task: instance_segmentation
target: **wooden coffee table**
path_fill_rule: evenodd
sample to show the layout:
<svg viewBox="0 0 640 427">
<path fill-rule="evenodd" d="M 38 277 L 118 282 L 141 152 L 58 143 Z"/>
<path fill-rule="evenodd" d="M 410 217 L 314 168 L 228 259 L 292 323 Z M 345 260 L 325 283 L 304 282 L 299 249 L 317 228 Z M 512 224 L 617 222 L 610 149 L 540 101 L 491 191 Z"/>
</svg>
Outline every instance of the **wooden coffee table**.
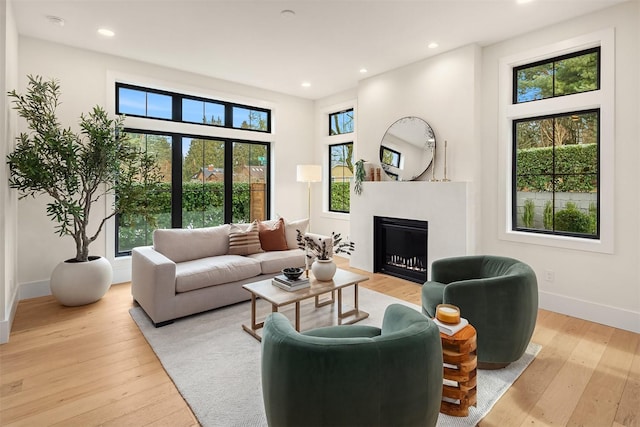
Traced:
<svg viewBox="0 0 640 427">
<path fill-rule="evenodd" d="M 259 297 L 272 305 L 272 312 L 277 312 L 279 308 L 291 304 L 295 304 L 295 329 L 300 332 L 300 302 L 315 297 L 315 307 L 321 307 L 335 302 L 335 291 L 338 295 L 337 304 L 337 312 L 338 324 L 351 324 L 367 318 L 369 314 L 359 309 L 358 300 L 358 284 L 369 279 L 368 277 L 341 269 L 337 269 L 332 281 L 317 281 L 310 272 L 310 287 L 292 292 L 281 289 L 272 284 L 272 278 L 244 285 L 242 287 L 251 293 L 251 325 L 242 324 L 242 328 L 260 342 L 262 337 L 256 332 L 264 326 L 264 321 L 256 322 L 256 302 Z M 351 310 L 343 311 L 342 289 L 350 286 L 354 286 L 354 305 Z M 325 301 L 320 301 L 320 295 L 331 293 L 331 298 Z"/>
</svg>

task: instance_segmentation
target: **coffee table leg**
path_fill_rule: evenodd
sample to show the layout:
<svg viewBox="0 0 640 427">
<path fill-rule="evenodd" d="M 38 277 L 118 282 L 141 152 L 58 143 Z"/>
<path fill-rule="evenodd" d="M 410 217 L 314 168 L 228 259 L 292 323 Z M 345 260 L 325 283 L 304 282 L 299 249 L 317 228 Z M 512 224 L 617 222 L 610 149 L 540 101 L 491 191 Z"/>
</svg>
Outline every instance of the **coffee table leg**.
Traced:
<svg viewBox="0 0 640 427">
<path fill-rule="evenodd" d="M 358 296 L 358 285 L 356 282 L 354 285 L 354 309 L 344 312 L 343 313 L 342 289 L 338 289 L 338 324 L 351 324 L 367 318 L 369 314 L 359 309 Z"/>
<path fill-rule="evenodd" d="M 300 302 L 296 302 L 295 305 L 295 327 L 296 331 L 300 332 Z"/>
<path fill-rule="evenodd" d="M 261 341 L 261 337 L 257 333 L 256 331 L 264 326 L 264 322 L 256 323 L 256 299 L 257 301 L 256 295 L 252 293 L 251 296 L 251 326 L 249 327 L 243 324 L 242 326 L 243 330 L 244 330 L 259 341 Z M 277 312 L 277 307 L 273 306 L 276 310 Z"/>
</svg>

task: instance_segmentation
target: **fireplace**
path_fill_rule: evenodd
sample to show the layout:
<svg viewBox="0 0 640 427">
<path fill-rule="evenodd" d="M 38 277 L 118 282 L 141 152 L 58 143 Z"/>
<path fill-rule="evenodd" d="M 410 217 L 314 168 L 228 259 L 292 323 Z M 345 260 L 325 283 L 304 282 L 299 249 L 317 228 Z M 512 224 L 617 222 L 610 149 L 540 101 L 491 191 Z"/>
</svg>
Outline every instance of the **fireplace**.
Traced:
<svg viewBox="0 0 640 427">
<path fill-rule="evenodd" d="M 427 280 L 428 221 L 374 216 L 374 271 L 383 273 L 422 284 Z"/>
</svg>

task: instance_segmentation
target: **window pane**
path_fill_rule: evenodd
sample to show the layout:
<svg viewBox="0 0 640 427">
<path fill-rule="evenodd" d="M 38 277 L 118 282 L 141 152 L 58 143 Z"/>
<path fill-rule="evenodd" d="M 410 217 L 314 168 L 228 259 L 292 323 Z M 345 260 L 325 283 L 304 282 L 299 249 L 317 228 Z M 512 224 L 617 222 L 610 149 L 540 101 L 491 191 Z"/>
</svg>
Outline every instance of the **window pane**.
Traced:
<svg viewBox="0 0 640 427">
<path fill-rule="evenodd" d="M 185 136 L 182 140 L 183 158 L 183 171 L 182 224 L 183 228 L 198 228 L 218 225 L 224 223 L 224 142 L 212 140 L 187 138 Z"/>
<path fill-rule="evenodd" d="M 514 67 L 515 91 L 515 103 L 525 102 L 595 90 L 599 89 L 599 48 L 590 50 L 571 55 L 553 58 L 543 63 L 537 63 L 530 66 Z"/>
<path fill-rule="evenodd" d="M 225 120 L 225 106 L 221 104 L 207 102 L 205 105 L 205 118 L 204 123 L 220 126 L 224 126 Z"/>
<path fill-rule="evenodd" d="M 553 230 L 553 191 L 543 191 L 531 190 L 524 188 L 519 188 L 516 195 L 516 217 L 514 222 L 518 228 L 523 228 L 537 230 Z M 552 182 L 553 178 L 548 176 L 539 176 L 538 180 L 542 183 L 541 188 L 553 188 Z"/>
<path fill-rule="evenodd" d="M 233 207 L 232 222 L 247 223 L 256 220 L 267 220 L 266 179 L 266 170 L 265 161 L 267 157 L 267 147 L 263 144 L 257 144 L 233 142 Z"/>
<path fill-rule="evenodd" d="M 520 121 L 515 123 L 515 139 L 516 151 L 515 164 L 516 194 L 514 222 L 516 228 L 534 229 L 594 237 L 598 235 L 598 153 L 599 149 L 598 136 L 599 111 L 588 111 Z"/>
<path fill-rule="evenodd" d="M 353 109 L 345 111 L 336 113 L 329 114 L 330 130 L 330 135 L 335 135 L 340 134 L 349 133 L 353 132 Z"/>
<path fill-rule="evenodd" d="M 205 102 L 191 99 L 182 99 L 182 121 L 188 122 L 199 123 L 205 123 L 204 107 L 204 103 Z"/>
<path fill-rule="evenodd" d="M 555 96 L 579 93 L 598 89 L 598 52 L 591 52 L 591 53 L 561 60 L 555 63 Z"/>
<path fill-rule="evenodd" d="M 148 153 L 156 156 L 159 169 L 162 176 L 162 181 L 159 192 L 146 192 L 146 203 L 153 207 L 156 224 L 154 228 L 141 217 L 129 217 L 119 216 L 118 221 L 118 240 L 117 253 L 127 253 L 135 246 L 152 245 L 152 233 L 157 228 L 171 228 L 171 136 L 134 133 L 128 133 L 130 140 Z"/>
<path fill-rule="evenodd" d="M 348 143 L 330 146 L 330 202 L 329 211 L 350 212 L 350 184 L 353 178 L 354 167 L 353 164 L 353 143 Z"/>
<path fill-rule="evenodd" d="M 233 127 L 240 129 L 247 129 L 267 131 L 268 129 L 268 114 L 266 112 L 239 107 L 233 107 Z"/>
<path fill-rule="evenodd" d="M 553 97 L 553 62 L 521 69 L 516 72 L 517 86 L 517 103 Z"/>
<path fill-rule="evenodd" d="M 167 119 L 172 119 L 172 97 L 168 95 L 164 95 L 148 92 L 147 95 L 147 116 L 151 117 Z"/>
<path fill-rule="evenodd" d="M 120 87 L 118 90 L 119 99 L 118 100 L 118 112 L 121 114 L 126 114 L 142 116 L 146 116 L 146 93 L 147 92 Z"/>
</svg>

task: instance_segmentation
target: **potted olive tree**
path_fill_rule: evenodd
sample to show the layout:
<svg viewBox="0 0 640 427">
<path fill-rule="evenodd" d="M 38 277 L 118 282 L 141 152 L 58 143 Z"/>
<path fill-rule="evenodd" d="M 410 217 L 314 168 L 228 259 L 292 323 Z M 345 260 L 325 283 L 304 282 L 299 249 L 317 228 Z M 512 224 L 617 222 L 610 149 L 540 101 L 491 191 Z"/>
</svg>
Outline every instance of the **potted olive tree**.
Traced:
<svg viewBox="0 0 640 427">
<path fill-rule="evenodd" d="M 56 80 L 45 80 L 39 76 L 29 76 L 26 94 L 19 94 L 14 90 L 8 93 L 19 116 L 26 120 L 29 131 L 18 135 L 15 150 L 6 157 L 10 172 L 9 185 L 20 192 L 20 198 L 48 195 L 51 199 L 45 213 L 56 223 L 55 230 L 61 236 L 70 236 L 75 240 L 76 256 L 61 263 L 53 271 L 50 282 L 52 293 L 63 305 L 79 305 L 91 303 L 103 297 L 111 284 L 112 268 L 107 259 L 89 255 L 89 246 L 98 236 L 107 221 L 117 214 L 142 217 L 153 223 L 153 206 L 148 205 L 145 193 L 154 190 L 161 178 L 154 158 L 130 141 L 123 132 L 123 116 L 112 120 L 102 107 L 96 105 L 90 113 L 80 115 L 79 133 L 62 126 L 57 117 L 56 110 L 59 104 L 60 86 Z M 96 203 L 108 194 L 115 194 L 114 201 L 98 224 L 90 227 L 89 220 Z"/>
</svg>

